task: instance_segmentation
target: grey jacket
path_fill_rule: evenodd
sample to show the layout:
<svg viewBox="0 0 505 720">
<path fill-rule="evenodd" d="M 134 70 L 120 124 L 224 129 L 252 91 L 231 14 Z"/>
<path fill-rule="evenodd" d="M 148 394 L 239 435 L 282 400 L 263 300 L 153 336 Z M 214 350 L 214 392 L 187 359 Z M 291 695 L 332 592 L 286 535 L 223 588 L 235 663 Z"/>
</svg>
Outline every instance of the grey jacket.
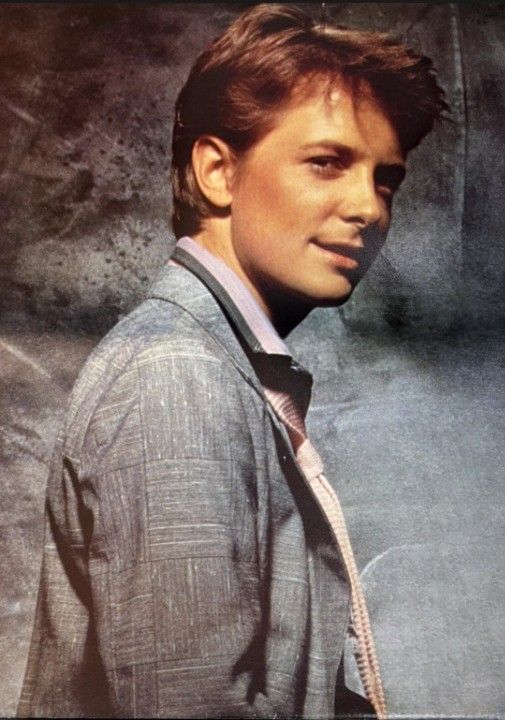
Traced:
<svg viewBox="0 0 505 720">
<path fill-rule="evenodd" d="M 55 450 L 48 484 L 44 557 L 34 632 L 18 715 L 61 717 L 333 717 L 335 685 L 349 614 L 349 585 L 325 521 L 305 485 L 286 432 L 267 403 L 246 345 L 207 286 L 185 268 L 167 266 L 153 287 L 150 298 L 117 325 L 98 346 L 85 364 L 71 395 L 66 423 Z"/>
</svg>

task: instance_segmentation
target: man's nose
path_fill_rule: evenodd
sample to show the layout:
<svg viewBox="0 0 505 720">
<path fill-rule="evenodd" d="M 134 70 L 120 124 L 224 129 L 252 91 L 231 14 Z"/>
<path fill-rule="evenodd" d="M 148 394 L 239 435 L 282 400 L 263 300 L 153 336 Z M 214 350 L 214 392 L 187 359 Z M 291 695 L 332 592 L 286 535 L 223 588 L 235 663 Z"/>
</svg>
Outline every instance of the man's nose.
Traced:
<svg viewBox="0 0 505 720">
<path fill-rule="evenodd" d="M 361 229 L 363 229 L 376 223 L 381 219 L 383 210 L 381 199 L 377 192 L 374 175 L 367 167 L 357 167 L 354 171 L 349 173 L 348 178 L 348 183 L 346 195 L 341 209 L 342 219 L 349 223 L 354 224 Z"/>
</svg>

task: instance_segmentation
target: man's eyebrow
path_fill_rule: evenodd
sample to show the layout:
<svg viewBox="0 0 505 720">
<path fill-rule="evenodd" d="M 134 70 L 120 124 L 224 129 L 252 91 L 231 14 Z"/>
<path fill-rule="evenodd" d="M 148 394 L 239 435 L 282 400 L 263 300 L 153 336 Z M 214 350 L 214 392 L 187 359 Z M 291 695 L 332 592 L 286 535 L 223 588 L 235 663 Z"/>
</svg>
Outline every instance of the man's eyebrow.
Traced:
<svg viewBox="0 0 505 720">
<path fill-rule="evenodd" d="M 355 156 L 356 154 L 352 147 L 342 144 L 328 140 L 320 140 L 322 141 L 317 141 L 303 145 L 299 148 L 303 151 L 311 150 L 315 150 L 319 149 L 336 153 L 349 155 L 350 156 Z"/>
<path fill-rule="evenodd" d="M 355 158 L 357 154 L 356 150 L 347 145 L 328 140 L 322 140 L 300 146 L 302 151 L 306 151 L 323 150 L 334 153 L 349 159 Z M 384 169 L 393 179 L 397 180 L 399 185 L 404 178 L 406 173 L 406 167 L 404 162 L 395 162 L 391 163 L 382 163 L 378 165 L 378 169 Z"/>
</svg>

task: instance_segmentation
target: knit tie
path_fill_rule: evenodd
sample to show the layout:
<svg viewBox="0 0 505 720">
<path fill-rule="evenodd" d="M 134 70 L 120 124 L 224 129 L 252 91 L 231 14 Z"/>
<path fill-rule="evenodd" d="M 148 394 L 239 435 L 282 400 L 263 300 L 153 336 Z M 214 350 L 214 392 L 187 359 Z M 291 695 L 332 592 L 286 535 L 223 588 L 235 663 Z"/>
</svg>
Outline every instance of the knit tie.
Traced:
<svg viewBox="0 0 505 720">
<path fill-rule="evenodd" d="M 357 663 L 364 689 L 369 701 L 373 706 L 379 720 L 386 720 L 387 716 L 386 702 L 379 669 L 367 607 L 341 505 L 337 495 L 325 476 L 322 460 L 308 438 L 304 420 L 296 404 L 289 394 L 281 391 L 264 388 L 267 399 L 280 419 L 286 427 L 298 461 L 303 470 L 306 481 L 321 510 L 326 517 L 331 529 L 332 534 L 340 551 L 350 581 L 351 595 L 351 619 L 358 642 L 359 648 Z"/>
</svg>

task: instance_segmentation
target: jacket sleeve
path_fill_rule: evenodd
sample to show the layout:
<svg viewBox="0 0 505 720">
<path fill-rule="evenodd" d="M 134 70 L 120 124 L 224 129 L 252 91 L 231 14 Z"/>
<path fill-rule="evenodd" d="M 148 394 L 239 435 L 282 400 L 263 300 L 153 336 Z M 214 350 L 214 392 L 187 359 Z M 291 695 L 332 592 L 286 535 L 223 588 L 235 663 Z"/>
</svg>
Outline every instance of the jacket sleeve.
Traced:
<svg viewBox="0 0 505 720">
<path fill-rule="evenodd" d="M 19 714 L 40 716 L 195 717 L 274 717 L 274 709 L 261 691 L 264 603 L 254 515 L 255 455 L 235 379 L 221 361 L 211 356 L 168 352 L 162 345 L 142 352 L 101 397 L 88 423 L 79 454 L 68 440 L 53 471 L 48 492 L 46 546 L 35 630 Z"/>
</svg>

